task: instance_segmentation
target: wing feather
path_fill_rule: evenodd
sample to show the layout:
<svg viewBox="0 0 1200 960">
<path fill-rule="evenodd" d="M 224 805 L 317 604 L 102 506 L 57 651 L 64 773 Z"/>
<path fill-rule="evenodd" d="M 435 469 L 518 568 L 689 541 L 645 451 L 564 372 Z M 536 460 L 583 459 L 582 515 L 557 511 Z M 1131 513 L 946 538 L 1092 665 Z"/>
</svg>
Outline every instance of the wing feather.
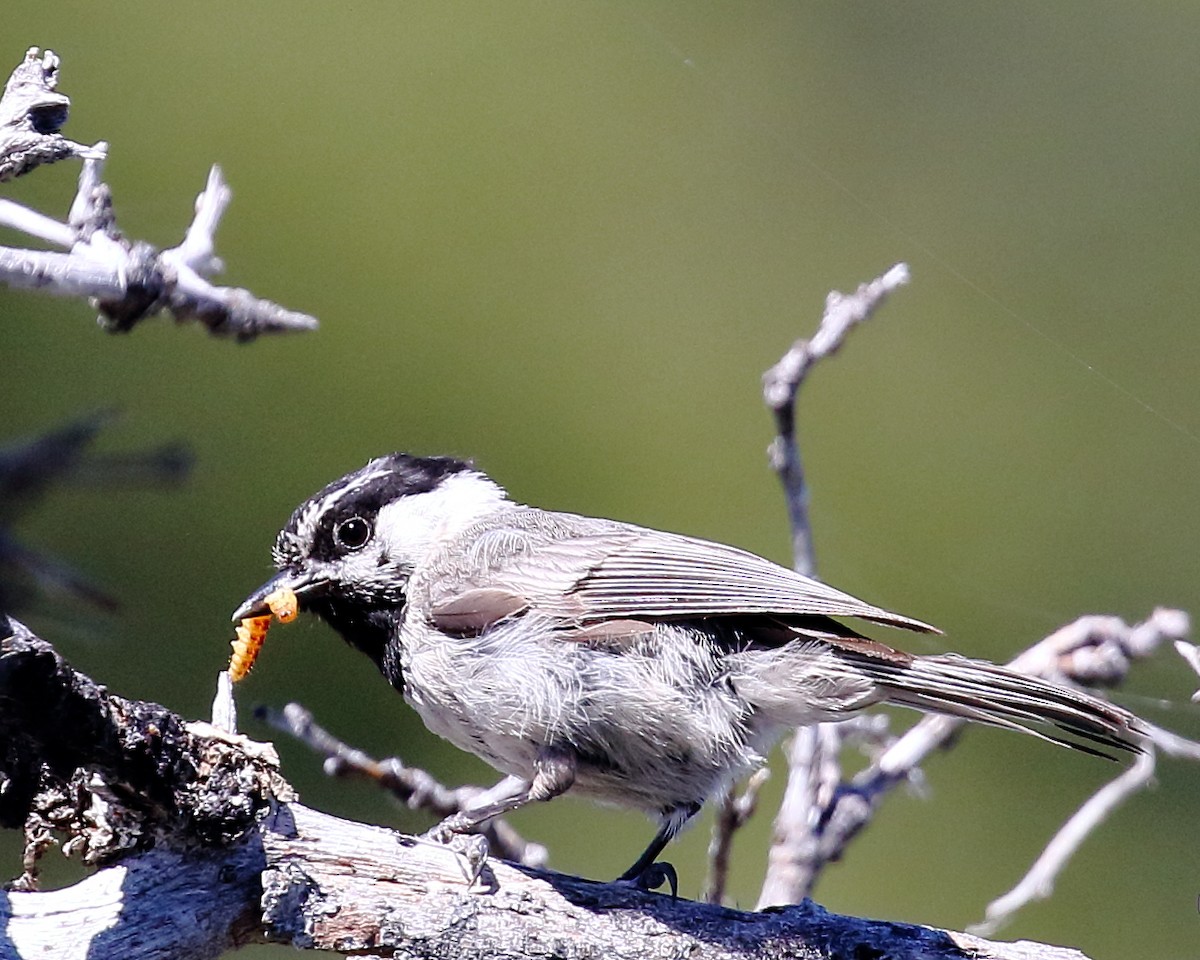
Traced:
<svg viewBox="0 0 1200 960">
<path fill-rule="evenodd" d="M 933 630 L 927 624 L 889 612 L 748 552 L 734 547 L 675 534 L 648 531 L 628 546 L 613 552 L 578 583 L 576 596 L 591 616 L 630 615 L 671 618 L 678 617 L 753 614 L 841 616 L 858 618 L 923 631 Z"/>
<path fill-rule="evenodd" d="M 520 508 L 467 533 L 469 549 L 458 553 L 459 563 L 446 563 L 430 588 L 434 615 L 445 606 L 462 615 L 461 595 L 507 597 L 494 608 L 507 617 L 528 609 L 580 626 L 610 620 L 675 620 L 760 614 L 782 617 L 851 617 L 924 632 L 938 632 L 926 623 L 882 609 L 739 548 L 674 533 L 663 532 L 607 520 Z M 460 565 L 464 553 L 470 558 L 466 570 Z M 511 598 L 525 598 L 526 606 Z"/>
</svg>

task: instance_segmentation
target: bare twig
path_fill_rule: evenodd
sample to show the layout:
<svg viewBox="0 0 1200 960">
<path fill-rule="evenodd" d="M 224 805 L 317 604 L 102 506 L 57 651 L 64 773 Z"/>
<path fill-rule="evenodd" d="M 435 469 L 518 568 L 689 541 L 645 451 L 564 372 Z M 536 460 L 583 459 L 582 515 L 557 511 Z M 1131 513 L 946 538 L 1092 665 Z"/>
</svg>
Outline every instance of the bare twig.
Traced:
<svg viewBox="0 0 1200 960">
<path fill-rule="evenodd" d="M 734 784 L 728 787 L 718 801 L 715 818 L 707 854 L 708 870 L 704 891 L 701 899 L 706 903 L 719 904 L 724 903 L 733 839 L 736 833 L 756 812 L 760 790 L 769 778 L 769 770 L 764 767 L 754 772 L 748 779 L 742 792 L 738 793 Z"/>
<path fill-rule="evenodd" d="M 67 121 L 70 99 L 57 91 L 59 59 L 50 49 L 41 54 L 38 47 L 31 47 L 9 78 L 0 101 L 0 183 L 27 173 L 39 165 L 79 156 L 93 155 L 95 150 L 67 139 L 58 132 Z"/>
<path fill-rule="evenodd" d="M 785 753 L 789 774 L 783 800 L 775 819 L 771 846 L 768 852 L 768 864 L 756 909 L 799 901 L 812 889 L 821 866 L 820 836 L 818 826 L 811 818 L 828 807 L 841 778 L 840 753 L 843 744 L 842 733 L 835 724 L 822 723 L 796 729 Z M 795 896 L 798 890 L 804 890 L 803 896 Z"/>
<path fill-rule="evenodd" d="M 361 776 L 374 781 L 411 809 L 426 811 L 441 819 L 460 812 L 484 789 L 476 786 L 446 787 L 424 770 L 406 766 L 395 757 L 379 761 L 339 740 L 315 722 L 311 712 L 298 704 L 290 703 L 280 712 L 260 707 L 255 714 L 274 728 L 289 734 L 325 758 L 325 773 L 335 777 Z M 526 840 L 502 817 L 488 822 L 480 831 L 487 841 L 490 849 L 502 858 L 531 867 L 544 867 L 548 857 L 546 847 Z"/>
<path fill-rule="evenodd" d="M 1022 880 L 1009 892 L 991 902 L 986 909 L 986 919 L 970 928 L 982 936 L 998 929 L 1026 904 L 1050 896 L 1055 878 L 1065 864 L 1090 834 L 1124 800 L 1150 783 L 1155 769 L 1155 753 L 1149 750 L 1137 757 L 1134 764 L 1090 797 L 1053 837 Z"/>
<path fill-rule="evenodd" d="M 1048 897 L 1059 873 L 1089 835 L 1126 799 L 1153 782 L 1157 752 L 1184 759 L 1200 760 L 1200 744 L 1151 725 L 1149 741 L 1152 746 L 1138 757 L 1134 765 L 1100 789 L 1082 805 L 1054 836 L 1023 878 L 1013 889 L 990 903 L 986 909 L 985 920 L 971 928 L 974 933 L 988 935 L 1000 929 L 1014 914 L 1028 903 Z"/>
<path fill-rule="evenodd" d="M 100 311 L 99 323 L 110 332 L 128 332 L 140 321 L 167 308 L 178 322 L 197 320 L 213 334 L 248 342 L 261 334 L 315 330 L 317 320 L 257 297 L 244 289 L 214 286 L 205 278 L 222 267 L 214 252 L 214 232 L 231 195 L 218 166 L 211 169 L 205 190 L 197 197 L 195 217 L 180 245 L 161 252 L 145 242 L 128 242 L 115 227 L 110 189 L 102 181 L 103 157 L 90 157 L 85 160 L 67 225 L 61 224 L 7 200 L 0 200 L 0 225 L 17 229 L 58 246 L 69 248 L 69 253 L 0 247 L 0 280 L 11 286 L 42 289 L 55 295 L 88 297 L 92 306 Z"/>
<path fill-rule="evenodd" d="M 909 281 L 908 265 L 900 263 L 848 295 L 835 291 L 829 293 L 821 322 L 813 338 L 797 340 L 785 355 L 764 375 L 763 399 L 775 417 L 777 434 L 767 455 L 783 486 L 792 536 L 794 569 L 815 578 L 817 569 L 808 510 L 809 496 L 797 437 L 795 405 L 800 387 L 814 363 L 837 352 L 852 328 L 869 319 L 891 292 Z M 835 723 L 797 730 L 789 754 L 789 778 L 783 805 L 776 819 L 767 872 L 759 900 L 759 906 L 798 902 L 810 893 L 822 863 L 816 835 L 815 812 L 823 808 L 819 798 L 826 797 L 841 778 L 838 762 L 843 733 Z"/>
<path fill-rule="evenodd" d="M 88 297 L 102 327 L 111 332 L 127 332 L 140 321 L 167 308 L 179 322 L 195 320 L 207 327 L 210 333 L 247 342 L 260 334 L 311 330 L 317 326 L 314 318 L 259 298 L 244 289 L 214 286 L 207 278 L 223 268 L 214 251 L 214 234 L 231 195 L 216 165 L 211 170 L 207 185 L 196 201 L 196 215 L 181 244 L 160 252 L 147 243 L 127 241 L 116 228 L 110 188 L 101 180 L 107 144 L 84 147 L 63 138 L 57 132 L 67 118 L 69 99 L 55 90 L 59 60 L 50 50 L 39 58 L 37 48 L 30 48 L 23 63 L 12 73 L 0 102 L 0 182 L 27 172 L 40 164 L 74 156 L 84 158 L 76 196 L 65 224 L 8 200 L 0 200 L 0 224 L 70 252 L 65 253 L 0 246 L 0 282 L 16 287 L 41 289 L 56 295 Z"/>
<path fill-rule="evenodd" d="M 1200 648 L 1194 644 L 1181 640 L 1176 640 L 1174 646 L 1177 652 L 1196 673 L 1200 675 Z M 1200 701 L 1200 690 L 1192 694 L 1191 698 L 1194 703 Z"/>
<path fill-rule="evenodd" d="M 1159 608 L 1143 623 L 1130 628 L 1115 617 L 1084 617 L 1064 627 L 1011 662 L 1010 667 L 1055 679 L 1065 676 L 1079 681 L 1113 684 L 1124 678 L 1130 659 L 1148 656 L 1164 641 L 1172 641 L 1177 651 L 1190 630 L 1189 618 L 1182 611 Z M 1059 830 L 1015 888 L 988 904 L 984 921 L 971 928 L 982 935 L 996 932 L 1024 905 L 1050 896 L 1056 878 L 1085 840 L 1122 802 L 1152 782 L 1158 750 L 1171 756 L 1200 761 L 1200 744 L 1150 724 L 1147 748 L 1128 769 L 1094 793 Z"/>
<path fill-rule="evenodd" d="M 929 715 L 894 742 L 848 784 L 842 784 L 839 757 L 846 725 L 825 725 L 798 731 L 789 750 L 789 781 L 779 813 L 759 907 L 797 901 L 810 894 L 824 865 L 839 858 L 853 837 L 869 822 L 877 805 L 894 785 L 919 778 L 919 764 L 931 751 L 947 746 L 964 721 Z M 795 431 L 795 404 L 800 385 L 815 361 L 833 353 L 853 326 L 869 317 L 886 293 L 908 279 L 902 264 L 849 297 L 831 293 L 818 334 L 810 341 L 799 341 L 765 376 L 764 396 L 775 416 L 778 432 L 769 454 L 783 484 L 792 528 L 796 569 L 813 576 L 816 568 L 808 517 L 808 496 Z M 1188 617 L 1180 611 L 1157 610 L 1145 623 L 1131 627 L 1115 617 L 1084 617 L 1040 642 L 1010 663 L 1011 668 L 1066 684 L 1115 685 L 1124 680 L 1132 660 L 1150 655 L 1164 639 L 1178 640 L 1188 633 Z M 1091 798 L 1063 828 L 1018 887 L 989 907 L 987 931 L 992 929 L 1030 899 L 1048 893 L 1054 879 L 1086 836 L 1127 796 L 1146 783 L 1154 768 L 1153 750 L 1200 758 L 1200 745 L 1153 727 L 1146 757 Z"/>
<path fill-rule="evenodd" d="M 798 728 L 785 749 L 789 776 L 783 799 L 774 823 L 773 841 L 768 854 L 768 867 L 756 909 L 788 903 L 800 888 L 810 892 L 825 865 L 840 856 L 840 850 L 831 853 L 825 842 L 831 817 L 843 812 L 842 804 L 848 804 L 851 799 L 841 781 L 841 752 L 848 743 L 859 741 L 873 755 L 877 755 L 881 743 L 888 742 L 888 717 L 884 714 L 860 714 L 840 724 L 820 724 Z M 920 771 L 914 769 L 901 776 L 916 788 L 923 785 Z"/>
<path fill-rule="evenodd" d="M 908 282 L 910 274 L 906 264 L 899 263 L 877 278 L 862 285 L 850 295 L 834 291 L 828 295 L 823 318 L 816 334 L 810 340 L 798 339 L 779 362 L 764 374 L 763 398 L 776 419 L 777 435 L 768 452 L 772 468 L 777 472 L 784 487 L 793 540 L 794 569 L 807 576 L 816 576 L 816 564 L 808 513 L 809 496 L 795 430 L 795 404 L 799 388 L 813 364 L 837 351 L 852 328 L 870 318 L 889 293 Z"/>
<path fill-rule="evenodd" d="M 932 752 L 947 746 L 966 721 L 941 715 L 927 715 L 894 742 L 847 784 L 839 784 L 827 804 L 807 809 L 799 805 L 786 821 L 800 831 L 808 824 L 804 846 L 792 846 L 809 857 L 798 862 L 812 870 L 807 880 L 811 885 L 824 864 L 838 860 L 856 834 L 868 824 L 876 808 L 892 788 L 919 775 L 919 764 Z M 1115 684 L 1123 680 L 1132 660 L 1151 656 L 1161 643 L 1176 640 L 1190 629 L 1187 615 L 1177 610 L 1158 609 L 1144 622 L 1129 626 L 1116 617 L 1084 617 L 1062 628 L 1008 663 L 1011 668 L 1063 683 L 1083 682 Z M 1000 923 L 1028 900 L 1021 898 L 1045 892 L 1088 833 L 1153 771 L 1153 758 L 1147 771 L 1142 760 L 1132 768 L 1140 773 L 1124 772 L 1090 799 L 1064 827 L 1031 871 L 1032 879 L 1004 899 L 1003 914 L 989 907 L 989 922 Z M 1200 745 L 1149 724 L 1148 755 L 1157 750 L 1173 756 L 1200 759 Z M 792 891 L 764 885 L 763 901 Z"/>
</svg>

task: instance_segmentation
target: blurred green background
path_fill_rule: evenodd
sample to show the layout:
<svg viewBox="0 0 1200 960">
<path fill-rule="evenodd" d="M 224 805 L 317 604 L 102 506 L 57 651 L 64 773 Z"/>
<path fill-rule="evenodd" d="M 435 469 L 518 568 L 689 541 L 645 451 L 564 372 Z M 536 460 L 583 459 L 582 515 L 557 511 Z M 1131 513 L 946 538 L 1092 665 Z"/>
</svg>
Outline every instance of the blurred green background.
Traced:
<svg viewBox="0 0 1200 960">
<path fill-rule="evenodd" d="M 159 319 L 122 338 L 100 333 L 84 303 L 0 289 L 3 435 L 25 437 L 92 408 L 117 406 L 125 415 L 98 446 L 113 451 L 184 438 L 199 457 L 193 479 L 176 492 L 56 492 L 17 531 L 24 541 L 71 561 L 121 600 L 115 616 L 47 602 L 24 617 L 75 663 L 116 691 L 205 717 L 228 647 L 230 610 L 269 574 L 269 544 L 295 504 L 324 483 L 391 449 L 472 456 L 520 500 L 719 538 L 788 562 L 786 515 L 763 453 L 773 430 L 760 398 L 760 374 L 799 336 L 812 332 L 829 288 L 848 289 L 904 259 L 915 280 L 808 383 L 800 413 L 821 574 L 845 590 L 940 625 L 959 651 L 1002 660 L 1080 613 L 1143 617 L 1157 604 L 1197 610 L 1200 449 L 1198 270 L 1200 251 L 1200 8 L 1175 3 L 842 3 L 508 2 L 103 4 L 6 0 L 3 73 L 34 43 L 63 56 L 62 90 L 74 99 L 68 136 L 112 143 L 107 175 L 124 232 L 164 246 L 178 242 L 211 162 L 221 163 L 235 193 L 217 240 L 230 282 L 320 317 L 319 333 L 238 346 Z M 1018 878 L 1062 820 L 1115 770 L 1023 737 L 979 730 L 927 767 L 931 796 L 896 795 L 816 893 L 835 910 L 961 928 Z M 1196 957 L 1200 934 L 1196 806 L 1200 769 L 1164 760 L 1156 789 L 1135 798 L 1093 837 L 1046 902 L 1027 909 L 1003 934 L 1077 945 L 1097 957 Z M 240 703 L 304 702 L 335 732 L 375 754 L 396 753 L 451 782 L 489 780 L 490 770 L 432 738 L 366 662 L 318 624 L 275 630 Z M 519 814 L 518 828 L 551 847 L 553 867 L 603 879 L 624 869 L 652 833 L 642 818 L 567 800 Z M 324 781 L 316 759 L 283 742 L 285 770 L 311 806 L 408 830 L 428 826 L 363 785 Z M 1158 722 L 1195 735 L 1194 678 L 1165 651 L 1118 698 Z M 782 771 L 737 846 L 732 892 L 741 906 L 755 902 Z M 64 162 L 4 188 L 4 194 L 63 217 L 78 168 Z M 701 887 L 708 820 L 670 851 L 688 896 Z"/>
</svg>

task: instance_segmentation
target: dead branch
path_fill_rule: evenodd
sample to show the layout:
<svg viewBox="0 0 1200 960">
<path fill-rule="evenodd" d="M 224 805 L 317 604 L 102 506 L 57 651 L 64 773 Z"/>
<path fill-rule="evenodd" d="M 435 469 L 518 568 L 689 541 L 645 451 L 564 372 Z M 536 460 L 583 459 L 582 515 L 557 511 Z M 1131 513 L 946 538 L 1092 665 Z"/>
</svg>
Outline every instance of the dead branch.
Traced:
<svg viewBox="0 0 1200 960">
<path fill-rule="evenodd" d="M 406 765 L 397 757 L 375 760 L 364 752 L 341 741 L 317 724 L 311 712 L 299 704 L 289 703 L 279 712 L 261 708 L 255 715 L 275 729 L 288 734 L 325 758 L 324 771 L 331 777 L 360 777 L 374 782 L 410 809 L 425 811 L 440 820 L 466 810 L 472 800 L 485 790 L 472 784 L 450 789 L 424 770 Z M 545 846 L 524 839 L 506 819 L 499 817 L 487 822 L 480 831 L 492 852 L 503 859 L 529 867 L 543 867 L 549 859 Z"/>
<path fill-rule="evenodd" d="M 851 840 L 869 823 L 879 803 L 897 784 L 920 782 L 919 764 L 933 751 L 947 747 L 964 722 L 944 716 L 926 716 L 904 735 L 890 743 L 869 766 L 847 783 L 842 780 L 840 754 L 853 724 L 824 724 L 797 730 L 788 749 L 789 778 L 781 808 L 775 820 L 772 846 L 758 908 L 796 902 L 810 895 L 823 868 L 843 855 Z M 817 334 L 810 340 L 799 340 L 764 377 L 764 398 L 775 417 L 778 434 L 770 449 L 770 459 L 783 485 L 791 522 L 796 569 L 814 576 L 816 565 L 807 507 L 809 497 L 795 433 L 795 405 L 800 387 L 815 363 L 837 351 L 852 328 L 870 317 L 888 293 L 908 280 L 907 268 L 902 263 L 850 295 L 830 293 Z M 1131 626 L 1114 617 L 1084 617 L 1031 647 L 1008 665 L 1014 669 L 1065 684 L 1116 686 L 1126 678 L 1132 661 L 1152 655 L 1164 640 L 1180 642 L 1190 630 L 1186 613 L 1159 609 L 1143 623 Z M 1155 751 L 1200 760 L 1200 745 L 1153 727 L 1145 756 L 1090 798 L 1066 823 L 1016 888 L 987 907 L 987 921 L 974 931 L 992 933 L 1024 904 L 1049 895 L 1056 877 L 1085 839 L 1123 800 L 1149 783 L 1155 766 Z"/>
<path fill-rule="evenodd" d="M 910 281 L 908 265 L 900 263 L 848 295 L 833 290 L 827 297 L 823 317 L 813 338 L 797 340 L 778 362 L 763 375 L 763 399 L 775 418 L 777 434 L 768 451 L 769 460 L 783 487 L 791 531 L 794 569 L 807 576 L 817 577 L 817 567 L 808 510 L 810 496 L 796 433 L 796 402 L 800 388 L 815 363 L 837 352 L 852 329 L 870 318 L 891 292 Z M 758 907 L 797 902 L 810 894 L 823 863 L 819 848 L 816 817 L 833 796 L 841 775 L 840 754 L 846 729 L 839 724 L 820 724 L 796 730 L 788 752 L 788 779 L 783 803 L 775 820 L 772 845 Z"/>
<path fill-rule="evenodd" d="M 866 955 L 927 960 L 1085 960 L 1075 951 L 1029 943 L 994 943 L 956 932 L 835 916 L 810 903 L 755 915 L 650 893 L 622 884 L 598 883 L 492 860 L 470 887 L 457 855 L 448 847 L 322 814 L 297 804 L 271 749 L 201 723 L 187 724 L 162 706 L 119 698 L 72 669 L 49 645 L 11 621 L 0 652 L 0 824 L 26 830 L 26 871 L 0 900 L 0 957 L 75 960 L 208 958 L 249 943 L 280 942 L 306 949 L 370 956 L 444 958 L 464 956 L 581 958 L 603 955 L 713 959 L 771 957 L 846 960 Z M 100 868 L 72 887 L 45 893 L 36 891 L 37 862 L 55 842 L 68 854 Z"/>
<path fill-rule="evenodd" d="M 793 541 L 794 569 L 807 576 L 816 577 L 816 564 L 808 512 L 809 495 L 795 430 L 795 405 L 798 391 L 813 364 L 837 352 L 851 329 L 870 318 L 891 292 L 908 283 L 910 276 L 907 265 L 900 262 L 872 281 L 862 284 L 852 295 L 833 291 L 827 296 L 824 314 L 816 334 L 810 339 L 798 339 L 780 361 L 766 372 L 763 378 L 764 401 L 775 417 L 777 434 L 768 451 L 770 462 L 783 484 Z"/>
<path fill-rule="evenodd" d="M 770 770 L 764 767 L 756 771 L 747 779 L 744 789 L 739 794 L 735 785 L 730 785 L 717 801 L 713 829 L 707 854 L 708 870 L 702 900 L 707 903 L 720 904 L 725 901 L 725 893 L 734 836 L 757 812 L 759 792 L 769 778 Z"/>
<path fill-rule="evenodd" d="M 0 200 L 0 223 L 69 252 L 0 247 L 0 281 L 12 287 L 38 289 L 56 295 L 88 298 L 102 327 L 110 332 L 127 332 L 140 322 L 166 308 L 178 322 L 198 321 L 213 334 L 248 341 L 264 334 L 314 330 L 318 321 L 241 289 L 214 285 L 207 279 L 223 267 L 214 253 L 214 232 L 232 196 L 216 165 L 211 169 L 206 188 L 197 198 L 194 219 L 181 244 L 161 252 L 147 243 L 130 241 L 117 230 L 110 188 L 101 181 L 107 144 L 85 149 L 46 130 L 65 123 L 68 99 L 53 90 L 59 59 L 49 52 L 38 62 L 34 47 L 12 75 L 0 104 L 0 180 L 26 172 L 38 164 L 68 156 L 84 157 L 76 195 L 66 224 L 8 200 Z"/>
</svg>

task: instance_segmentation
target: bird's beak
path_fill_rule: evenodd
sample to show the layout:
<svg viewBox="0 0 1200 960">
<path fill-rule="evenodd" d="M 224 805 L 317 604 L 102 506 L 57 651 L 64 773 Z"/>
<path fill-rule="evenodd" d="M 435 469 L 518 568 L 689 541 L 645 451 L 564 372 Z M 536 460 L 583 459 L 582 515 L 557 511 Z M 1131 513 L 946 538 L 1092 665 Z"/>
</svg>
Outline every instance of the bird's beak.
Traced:
<svg viewBox="0 0 1200 960">
<path fill-rule="evenodd" d="M 248 596 L 233 614 L 231 619 L 234 623 L 247 618 L 271 615 L 271 610 L 266 601 L 267 597 L 281 589 L 289 589 L 296 594 L 300 608 L 304 608 L 306 598 L 315 597 L 327 584 L 326 580 L 309 576 L 302 572 L 284 570 L 277 574 Z"/>
</svg>

